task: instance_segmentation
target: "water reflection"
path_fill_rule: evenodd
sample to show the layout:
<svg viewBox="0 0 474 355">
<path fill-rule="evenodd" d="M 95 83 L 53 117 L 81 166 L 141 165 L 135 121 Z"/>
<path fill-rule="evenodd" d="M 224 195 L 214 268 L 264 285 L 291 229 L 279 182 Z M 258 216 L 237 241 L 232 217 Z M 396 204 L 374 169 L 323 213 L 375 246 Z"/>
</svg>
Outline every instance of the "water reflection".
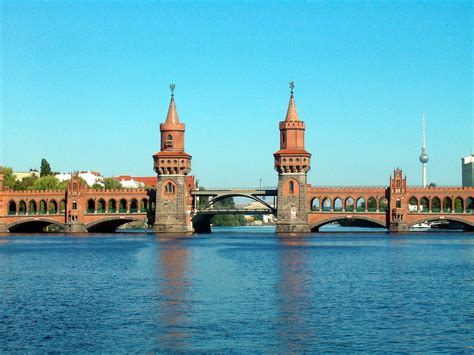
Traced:
<svg viewBox="0 0 474 355">
<path fill-rule="evenodd" d="M 291 236 L 287 236 L 279 235 L 279 265 L 280 269 L 279 276 L 279 280 L 276 286 L 277 304 L 277 332 L 282 343 L 281 348 L 291 352 L 300 352 L 311 348 L 310 344 L 316 336 L 317 330 L 311 320 L 311 313 L 313 309 L 314 301 L 311 296 L 311 273 L 306 260 L 308 256 L 305 252 L 304 246 L 310 245 L 308 239 Z"/>
<path fill-rule="evenodd" d="M 190 306 L 189 291 L 192 286 L 190 282 L 189 273 L 188 269 L 191 249 L 186 244 L 188 237 L 177 237 L 162 235 L 157 239 L 157 277 L 159 281 L 157 298 L 160 329 L 157 340 L 157 345 L 158 349 L 164 349 L 174 351 L 182 351 L 189 348 L 189 333 L 182 331 L 189 328 L 189 315 L 192 311 Z"/>
</svg>

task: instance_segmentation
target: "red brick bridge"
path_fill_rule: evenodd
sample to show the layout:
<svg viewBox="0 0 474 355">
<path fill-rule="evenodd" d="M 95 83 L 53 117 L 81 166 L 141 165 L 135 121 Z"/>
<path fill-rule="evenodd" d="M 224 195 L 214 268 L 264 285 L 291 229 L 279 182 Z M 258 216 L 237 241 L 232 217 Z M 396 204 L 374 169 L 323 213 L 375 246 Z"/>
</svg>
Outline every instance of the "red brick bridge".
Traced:
<svg viewBox="0 0 474 355">
<path fill-rule="evenodd" d="M 474 187 L 420 187 L 408 186 L 406 178 L 400 169 L 395 169 L 387 187 L 316 187 L 307 183 L 307 173 L 310 169 L 311 154 L 305 150 L 304 136 L 305 123 L 299 119 L 292 88 L 285 121 L 279 122 L 280 148 L 274 155 L 274 165 L 278 175 L 278 186 L 275 190 L 238 192 L 231 190 L 205 191 L 196 189 L 194 177 L 188 175 L 191 170 L 191 156 L 184 151 L 185 126 L 178 118 L 173 91 L 165 123 L 160 124 L 161 144 L 160 151 L 153 155 L 154 169 L 157 175 L 157 185 L 152 189 L 95 190 L 83 184 L 75 174 L 64 191 L 14 191 L 3 186 L 3 175 L 0 170 L 0 231 L 7 232 L 40 231 L 47 225 L 54 224 L 68 232 L 112 231 L 122 224 L 133 221 L 154 226 L 155 232 L 182 233 L 195 231 L 210 231 L 209 224 L 213 213 L 236 213 L 232 210 L 226 211 L 198 210 L 196 199 L 207 194 L 216 201 L 225 197 L 242 196 L 258 201 L 260 196 L 276 196 L 276 206 L 264 205 L 262 210 L 266 210 L 277 215 L 276 232 L 306 233 L 319 230 L 323 225 L 338 221 L 359 221 L 395 232 L 409 231 L 412 226 L 427 221 L 449 221 L 459 223 L 466 230 L 474 231 Z"/>
</svg>

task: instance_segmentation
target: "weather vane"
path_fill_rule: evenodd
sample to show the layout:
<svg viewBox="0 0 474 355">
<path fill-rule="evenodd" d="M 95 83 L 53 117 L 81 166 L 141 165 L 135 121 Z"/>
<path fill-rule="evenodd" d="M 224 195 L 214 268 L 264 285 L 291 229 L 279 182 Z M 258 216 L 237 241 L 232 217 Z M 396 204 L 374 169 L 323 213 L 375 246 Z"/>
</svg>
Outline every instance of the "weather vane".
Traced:
<svg viewBox="0 0 474 355">
<path fill-rule="evenodd" d="M 294 92 L 294 88 L 295 84 L 294 86 L 294 81 L 291 81 L 289 84 L 290 89 L 290 93 L 293 94 Z"/>
<path fill-rule="evenodd" d="M 173 96 L 174 95 L 175 85 L 176 84 L 172 83 L 170 85 L 171 95 Z"/>
</svg>

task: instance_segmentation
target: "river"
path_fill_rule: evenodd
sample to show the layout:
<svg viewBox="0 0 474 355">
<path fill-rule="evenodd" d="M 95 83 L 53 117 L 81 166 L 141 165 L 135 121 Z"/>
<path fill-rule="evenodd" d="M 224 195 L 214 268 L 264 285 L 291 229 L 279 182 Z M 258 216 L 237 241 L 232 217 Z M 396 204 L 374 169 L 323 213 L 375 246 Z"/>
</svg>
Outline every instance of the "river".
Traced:
<svg viewBox="0 0 474 355">
<path fill-rule="evenodd" d="M 367 231 L 339 233 L 338 229 L 304 236 L 275 234 L 273 228 L 261 227 L 215 228 L 211 234 L 188 236 L 158 236 L 144 232 L 77 235 L 56 234 L 30 235 L 0 235 L 0 351 L 26 351 L 195 352 L 301 352 L 305 351 L 474 352 L 474 234 L 458 232 L 416 233 L 401 235 Z"/>
</svg>

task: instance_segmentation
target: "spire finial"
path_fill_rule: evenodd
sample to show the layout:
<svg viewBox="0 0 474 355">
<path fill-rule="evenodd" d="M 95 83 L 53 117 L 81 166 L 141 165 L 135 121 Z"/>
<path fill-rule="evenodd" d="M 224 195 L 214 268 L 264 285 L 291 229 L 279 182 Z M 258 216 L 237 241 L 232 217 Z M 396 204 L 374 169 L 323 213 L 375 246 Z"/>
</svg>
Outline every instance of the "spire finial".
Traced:
<svg viewBox="0 0 474 355">
<path fill-rule="evenodd" d="M 170 83 L 169 87 L 170 87 L 171 92 L 171 96 L 174 96 L 175 85 L 174 83 Z"/>
<path fill-rule="evenodd" d="M 290 89 L 290 93 L 292 96 L 294 92 L 294 88 L 295 86 L 294 81 L 291 81 L 289 84 Z"/>
</svg>

